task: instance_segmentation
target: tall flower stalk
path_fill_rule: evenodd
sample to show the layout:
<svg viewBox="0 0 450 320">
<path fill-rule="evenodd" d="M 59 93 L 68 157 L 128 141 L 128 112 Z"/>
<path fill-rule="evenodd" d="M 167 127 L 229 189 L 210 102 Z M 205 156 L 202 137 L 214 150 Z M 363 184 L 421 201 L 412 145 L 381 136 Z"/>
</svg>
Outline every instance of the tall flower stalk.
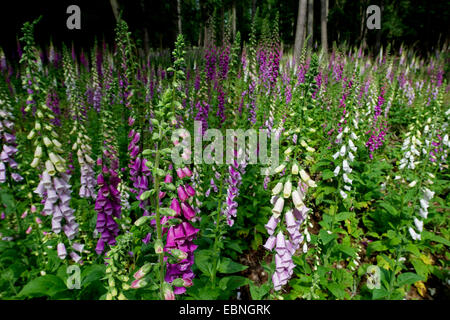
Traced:
<svg viewBox="0 0 450 320">
<path fill-rule="evenodd" d="M 46 93 L 45 86 L 39 73 L 38 62 L 39 58 L 34 47 L 33 32 L 35 23 L 25 23 L 22 30 L 24 35 L 21 40 L 25 42 L 24 51 L 21 61 L 25 66 L 26 72 L 23 80 L 29 88 L 34 88 L 28 90 L 28 99 L 29 103 L 24 111 L 28 114 L 33 110 L 34 118 L 34 127 L 26 137 L 32 141 L 35 148 L 33 161 L 30 165 L 34 168 L 41 170 L 41 180 L 34 192 L 38 194 L 44 201 L 44 207 L 41 213 L 48 216 L 52 216 L 52 231 L 58 235 L 63 231 L 69 240 L 73 240 L 78 232 L 78 224 L 75 219 L 74 210 L 70 207 L 71 191 L 69 183 L 70 177 L 66 172 L 67 168 L 62 143 L 58 140 L 59 136 L 54 129 L 51 122 L 55 118 L 51 109 L 45 104 L 41 102 Z M 65 259 L 67 255 L 63 238 L 59 236 L 58 255 L 61 259 Z M 69 254 L 76 263 L 82 258 L 74 251 Z"/>
</svg>

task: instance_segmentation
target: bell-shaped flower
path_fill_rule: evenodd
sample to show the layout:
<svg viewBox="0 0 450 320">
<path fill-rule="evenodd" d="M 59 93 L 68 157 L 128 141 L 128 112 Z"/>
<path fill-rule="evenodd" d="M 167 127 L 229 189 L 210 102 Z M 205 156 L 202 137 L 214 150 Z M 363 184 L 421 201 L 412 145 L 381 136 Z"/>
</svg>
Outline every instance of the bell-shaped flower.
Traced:
<svg viewBox="0 0 450 320">
<path fill-rule="evenodd" d="M 336 177 L 339 173 L 340 171 L 340 166 L 337 166 L 334 171 L 335 172 L 333 172 Z"/>
<path fill-rule="evenodd" d="M 277 216 L 279 216 L 281 213 L 283 209 L 284 205 L 284 199 L 280 197 L 275 204 L 274 208 L 272 209 L 272 213 Z"/>
<path fill-rule="evenodd" d="M 265 226 L 266 230 L 268 231 L 269 235 L 273 235 L 274 232 L 279 221 L 279 219 L 273 215 L 272 215 L 268 222 Z"/>
<path fill-rule="evenodd" d="M 340 156 L 343 157 L 345 154 L 346 150 L 346 146 L 344 145 L 343 144 L 339 151 Z"/>
<path fill-rule="evenodd" d="M 277 183 L 275 187 L 272 190 L 272 194 L 275 195 L 276 195 L 281 192 L 282 188 L 283 188 L 283 184 L 280 182 L 278 183 Z"/>
<path fill-rule="evenodd" d="M 181 202 L 185 202 L 189 197 L 189 195 L 188 195 L 183 187 L 183 186 L 179 185 L 181 186 L 178 186 L 177 191 L 179 199 L 180 197 Z"/>
<path fill-rule="evenodd" d="M 352 170 L 349 165 L 347 160 L 345 160 L 347 159 L 343 160 L 343 170 L 348 173 L 351 173 L 352 171 Z"/>
<path fill-rule="evenodd" d="M 276 241 L 276 237 L 272 235 L 270 236 L 269 237 L 264 245 L 264 248 L 268 250 L 269 251 L 273 250 L 273 249 L 275 246 Z"/>
<path fill-rule="evenodd" d="M 299 209 L 303 206 L 304 206 L 304 204 L 301 198 L 300 192 L 298 190 L 294 190 L 292 193 L 292 200 L 296 208 Z"/>
<path fill-rule="evenodd" d="M 65 259 L 65 258 L 67 254 L 67 253 L 64 243 L 60 242 L 59 244 L 58 242 L 57 249 L 57 254 L 60 259 Z"/>
<path fill-rule="evenodd" d="M 421 240 L 421 235 L 416 233 L 414 229 L 411 227 L 409 227 L 408 230 L 413 240 Z"/>
</svg>

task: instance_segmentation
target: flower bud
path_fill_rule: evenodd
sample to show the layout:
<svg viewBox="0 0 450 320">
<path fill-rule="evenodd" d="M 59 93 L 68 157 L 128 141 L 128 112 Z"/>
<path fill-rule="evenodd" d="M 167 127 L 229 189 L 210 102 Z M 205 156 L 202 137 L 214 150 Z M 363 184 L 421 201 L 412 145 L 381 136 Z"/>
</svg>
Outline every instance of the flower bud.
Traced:
<svg viewBox="0 0 450 320">
<path fill-rule="evenodd" d="M 417 181 L 416 180 L 412 181 L 409 185 L 408 183 L 408 187 L 412 188 L 413 187 L 417 184 Z"/>
<path fill-rule="evenodd" d="M 294 163 L 292 167 L 292 173 L 293 175 L 297 175 L 299 172 L 299 168 L 297 164 L 298 163 Z"/>
<path fill-rule="evenodd" d="M 50 139 L 46 136 L 44 136 L 43 139 L 43 141 L 46 147 L 48 147 L 52 146 L 52 143 Z"/>
<path fill-rule="evenodd" d="M 280 181 L 272 190 L 272 194 L 275 195 L 276 195 L 281 192 L 281 191 L 283 187 L 283 185 Z"/>
<path fill-rule="evenodd" d="M 272 208 L 272 213 L 275 215 L 280 215 L 283 209 L 284 205 L 284 199 L 280 197 L 281 198 L 278 198 L 273 209 Z"/>
<path fill-rule="evenodd" d="M 50 176 L 52 176 L 56 174 L 56 173 L 53 163 L 49 160 L 48 159 L 45 163 L 45 166 L 47 171 Z"/>
<path fill-rule="evenodd" d="M 148 199 L 150 195 L 150 191 L 148 190 L 146 191 L 145 191 L 141 194 L 139 198 L 140 198 L 141 201 L 144 201 Z"/>
<path fill-rule="evenodd" d="M 175 300 L 175 296 L 173 291 L 171 285 L 167 283 L 164 283 L 163 286 L 164 299 L 167 300 Z"/>
<path fill-rule="evenodd" d="M 303 200 L 302 202 L 301 196 L 298 190 L 294 190 L 292 193 L 292 200 L 296 208 L 296 209 L 300 210 L 304 205 Z"/>
<path fill-rule="evenodd" d="M 284 152 L 285 155 L 290 155 L 292 152 L 293 151 L 291 147 L 288 147 Z"/>
<path fill-rule="evenodd" d="M 49 155 L 50 161 L 56 166 L 61 164 L 61 162 L 59 158 L 52 152 L 50 152 Z"/>
<path fill-rule="evenodd" d="M 184 280 L 181 278 L 176 278 L 178 279 L 174 279 L 172 282 L 172 285 L 176 287 L 183 287 L 184 285 Z"/>
<path fill-rule="evenodd" d="M 135 226 L 139 227 L 143 225 L 148 222 L 151 218 L 150 216 L 143 216 L 141 217 L 134 222 Z"/>
<path fill-rule="evenodd" d="M 28 141 L 29 140 L 33 139 L 36 133 L 37 132 L 33 129 L 34 130 L 31 130 L 27 136 Z"/>
<path fill-rule="evenodd" d="M 176 259 L 181 260 L 187 259 L 188 255 L 187 253 L 179 249 L 173 249 L 172 248 L 171 253 Z"/>
<path fill-rule="evenodd" d="M 284 198 L 289 198 L 291 194 L 292 186 L 292 184 L 290 180 L 288 181 L 284 184 L 283 194 Z"/>
<path fill-rule="evenodd" d="M 146 286 L 147 284 L 147 282 L 145 280 L 141 279 L 137 279 L 133 281 L 130 287 L 130 288 L 134 289 L 138 289 Z"/>
<path fill-rule="evenodd" d="M 122 291 L 118 296 L 118 300 L 129 300 L 123 295 Z"/>
<path fill-rule="evenodd" d="M 160 254 L 163 253 L 163 248 L 164 246 L 161 240 L 158 239 L 155 243 L 154 248 L 155 248 L 155 252 L 156 254 Z"/>
<path fill-rule="evenodd" d="M 301 179 L 306 182 L 309 180 L 310 180 L 310 178 L 308 174 L 306 173 L 304 169 L 301 169 L 299 173 L 300 173 Z"/>
<path fill-rule="evenodd" d="M 62 147 L 62 144 L 56 139 L 52 139 L 53 144 L 57 147 L 60 148 Z"/>
<path fill-rule="evenodd" d="M 283 171 L 285 168 L 285 164 L 283 164 L 279 166 L 274 170 L 275 173 L 279 173 Z"/>
<path fill-rule="evenodd" d="M 35 158 L 40 158 L 42 155 L 42 147 L 38 145 L 35 150 L 34 155 Z"/>
<path fill-rule="evenodd" d="M 40 159 L 38 158 L 34 158 L 30 165 L 32 168 L 36 168 L 38 165 L 40 161 Z"/>
</svg>

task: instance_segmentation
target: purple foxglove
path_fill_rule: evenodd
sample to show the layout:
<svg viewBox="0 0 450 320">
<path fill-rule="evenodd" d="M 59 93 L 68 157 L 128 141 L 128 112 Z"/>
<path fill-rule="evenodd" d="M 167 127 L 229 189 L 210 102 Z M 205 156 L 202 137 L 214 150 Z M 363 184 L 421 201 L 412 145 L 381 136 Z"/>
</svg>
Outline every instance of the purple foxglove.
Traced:
<svg viewBox="0 0 450 320">
<path fill-rule="evenodd" d="M 184 188 L 180 185 L 177 189 L 179 199 L 180 197 L 181 202 L 185 202 L 189 197 Z"/>
</svg>

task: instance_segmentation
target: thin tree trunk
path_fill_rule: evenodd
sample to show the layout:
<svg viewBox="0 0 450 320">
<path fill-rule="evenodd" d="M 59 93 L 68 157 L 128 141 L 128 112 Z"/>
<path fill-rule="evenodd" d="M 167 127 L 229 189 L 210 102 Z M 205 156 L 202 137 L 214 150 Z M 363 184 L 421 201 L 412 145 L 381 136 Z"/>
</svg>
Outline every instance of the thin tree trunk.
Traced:
<svg viewBox="0 0 450 320">
<path fill-rule="evenodd" d="M 145 4 L 145 1 L 141 0 L 140 3 L 141 8 L 142 12 L 142 19 L 141 17 L 142 23 L 142 27 L 144 31 L 144 45 L 145 55 L 147 58 L 149 51 L 149 35 L 147 21 L 145 18 L 147 15 Z"/>
<path fill-rule="evenodd" d="M 232 33 L 233 41 L 234 41 L 236 34 L 236 0 L 234 0 L 232 4 Z"/>
<path fill-rule="evenodd" d="M 322 49 L 326 54 L 328 51 L 328 47 L 327 30 L 328 10 L 328 0 L 321 0 L 321 39 Z"/>
<path fill-rule="evenodd" d="M 202 44 L 203 28 L 203 24 L 201 24 L 199 30 L 198 42 L 198 46 L 199 48 Z"/>
<path fill-rule="evenodd" d="M 220 42 L 221 40 L 222 44 L 225 38 L 225 30 L 224 17 L 225 13 L 224 11 L 224 7 L 222 4 L 220 12 L 221 19 L 220 17 L 221 26 L 220 24 L 221 32 L 221 37 Z"/>
<path fill-rule="evenodd" d="M 376 52 L 379 53 L 381 46 L 381 33 L 382 29 L 378 29 L 380 30 L 377 30 L 376 39 Z M 382 0 L 381 1 L 380 9 L 381 13 L 381 17 L 383 16 L 384 6 L 384 1 Z"/>
<path fill-rule="evenodd" d="M 182 34 L 182 28 L 181 11 L 181 5 L 180 0 L 177 0 L 177 10 L 178 26 L 178 34 Z"/>
<path fill-rule="evenodd" d="M 110 2 L 114 16 L 115 16 L 116 22 L 118 21 L 119 17 L 119 7 L 117 1 L 118 0 L 110 0 Z"/>
<path fill-rule="evenodd" d="M 299 61 L 301 54 L 302 48 L 303 48 L 305 29 L 306 18 L 307 0 L 299 0 L 298 14 L 297 19 L 296 33 L 295 37 L 294 54 L 294 58 L 297 65 L 298 65 L 300 61 Z"/>
<path fill-rule="evenodd" d="M 309 35 L 308 42 L 308 47 L 311 48 L 312 48 L 313 44 L 313 35 L 314 31 L 313 27 L 314 13 L 314 0 L 308 0 L 308 13 L 307 32 L 308 37 Z"/>
<path fill-rule="evenodd" d="M 365 23 L 366 25 L 366 15 L 367 1 L 365 0 L 360 4 L 360 6 L 361 24 L 360 29 L 360 33 L 358 41 L 360 43 L 360 47 L 364 50 L 366 47 L 366 28 L 367 30 Z"/>
<path fill-rule="evenodd" d="M 256 10 L 256 0 L 252 0 L 252 7 L 251 16 L 253 22 L 255 16 Z"/>
<path fill-rule="evenodd" d="M 149 52 L 149 36 L 148 29 L 146 26 L 144 29 L 144 41 L 145 55 L 147 56 Z"/>
</svg>

